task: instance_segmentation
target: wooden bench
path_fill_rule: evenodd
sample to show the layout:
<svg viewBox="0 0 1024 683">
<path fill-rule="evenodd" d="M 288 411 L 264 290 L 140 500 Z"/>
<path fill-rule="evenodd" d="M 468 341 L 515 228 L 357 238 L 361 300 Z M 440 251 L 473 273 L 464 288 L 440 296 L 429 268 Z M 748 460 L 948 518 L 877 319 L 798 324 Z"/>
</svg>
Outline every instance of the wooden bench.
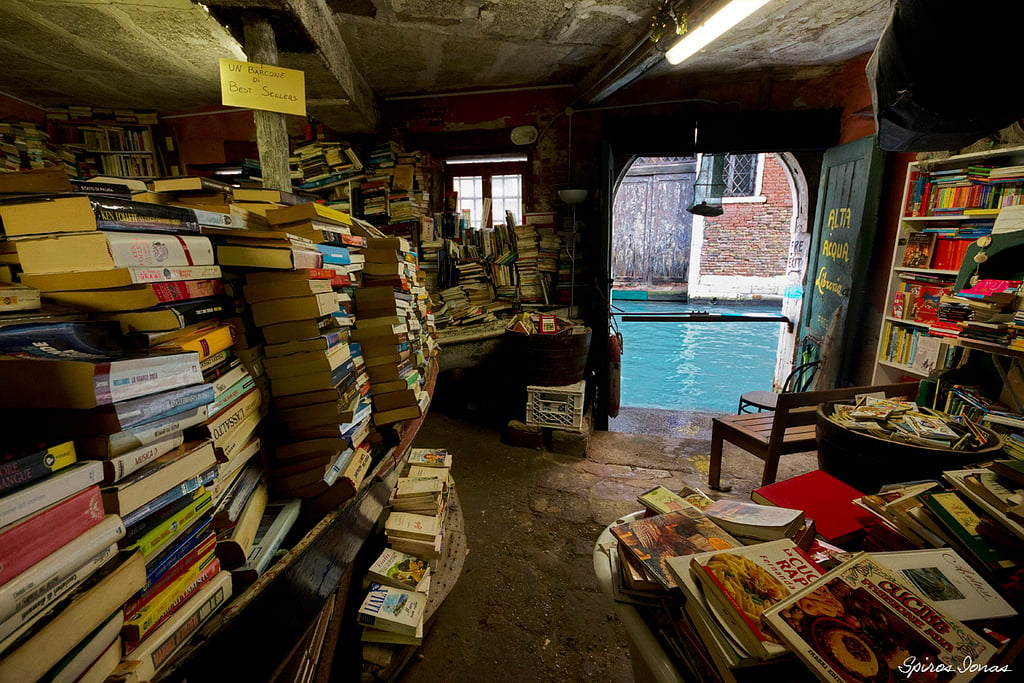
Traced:
<svg viewBox="0 0 1024 683">
<path fill-rule="evenodd" d="M 821 403 L 852 399 L 859 394 L 881 392 L 888 397 L 916 397 L 918 385 L 917 381 L 897 384 L 853 387 L 831 390 L 804 392 L 784 392 L 779 395 L 775 411 L 715 417 L 712 421 L 711 452 L 708 484 L 712 489 L 721 490 L 720 481 L 723 441 L 729 441 L 765 461 L 761 486 L 775 482 L 780 455 L 816 450 L 816 408 Z"/>
</svg>

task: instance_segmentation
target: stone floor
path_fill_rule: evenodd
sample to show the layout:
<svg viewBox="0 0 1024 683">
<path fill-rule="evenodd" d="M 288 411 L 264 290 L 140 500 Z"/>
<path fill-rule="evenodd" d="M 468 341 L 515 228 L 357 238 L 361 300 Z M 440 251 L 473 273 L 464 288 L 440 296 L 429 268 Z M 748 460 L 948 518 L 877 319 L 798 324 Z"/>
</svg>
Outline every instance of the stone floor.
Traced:
<svg viewBox="0 0 1024 683">
<path fill-rule="evenodd" d="M 675 490 L 685 484 L 706 490 L 711 414 L 624 409 L 606 432 L 595 432 L 585 458 L 505 444 L 502 426 L 490 426 L 456 411 L 448 413 L 432 409 L 414 445 L 448 448 L 454 455 L 453 473 L 462 505 L 469 552 L 461 577 L 436 616 L 423 646 L 399 679 L 405 683 L 477 683 L 483 681 L 634 681 L 624 630 L 595 578 L 592 559 L 594 541 L 606 525 L 637 508 L 636 495 L 658 484 Z M 760 480 L 761 460 L 726 445 L 722 483 L 733 487 L 729 493 L 711 495 L 746 499 Z M 778 478 L 783 479 L 817 467 L 812 454 L 783 457 Z"/>
</svg>

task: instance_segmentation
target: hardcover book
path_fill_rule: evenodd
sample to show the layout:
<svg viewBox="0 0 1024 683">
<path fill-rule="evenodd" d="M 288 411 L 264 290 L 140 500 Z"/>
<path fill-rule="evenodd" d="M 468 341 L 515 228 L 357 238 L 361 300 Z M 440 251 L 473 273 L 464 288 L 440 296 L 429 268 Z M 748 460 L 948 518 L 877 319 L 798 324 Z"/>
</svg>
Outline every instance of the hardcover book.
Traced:
<svg viewBox="0 0 1024 683">
<path fill-rule="evenodd" d="M 929 268 L 931 263 L 935 242 L 935 234 L 915 231 L 908 234 L 902 263 L 903 267 L 916 268 Z"/>
<path fill-rule="evenodd" d="M 821 470 L 814 470 L 798 476 L 754 489 L 751 494 L 752 500 L 757 503 L 802 510 L 806 517 L 814 519 L 818 533 L 828 542 L 842 546 L 863 535 L 865 526 L 870 523 L 871 514 L 852 503 L 854 499 L 861 497 L 863 493 Z"/>
<path fill-rule="evenodd" d="M 47 301 L 92 312 L 107 313 L 142 310 L 169 303 L 212 297 L 223 294 L 223 285 L 220 279 L 189 280 L 141 284 L 109 289 L 50 292 L 46 294 Z"/>
<path fill-rule="evenodd" d="M 712 521 L 698 512 L 690 510 L 682 510 L 640 519 L 611 527 L 611 531 L 622 545 L 626 547 L 668 591 L 678 586 L 668 569 L 667 560 L 671 557 L 685 556 L 715 550 L 725 550 L 742 546 L 740 542 Z"/>
<path fill-rule="evenodd" d="M 215 265 L 214 254 L 209 238 L 198 235 L 158 235 L 124 232 L 94 232 L 21 240 L 16 243 L 18 258 L 24 272 L 33 273 L 73 272 L 131 267 L 169 267 Z"/>
<path fill-rule="evenodd" d="M 218 320 L 233 313 L 234 307 L 229 299 L 219 296 L 214 297 L 166 303 L 149 309 L 114 313 L 100 314 L 101 319 L 117 321 L 125 333 L 139 333 L 178 330 L 200 323 Z"/>
<path fill-rule="evenodd" d="M 377 629 L 415 636 L 423 621 L 428 598 L 425 594 L 383 585 L 372 582 L 368 593 L 358 610 L 358 619 L 360 623 Z"/>
<path fill-rule="evenodd" d="M 867 681 L 904 680 L 910 678 L 915 666 L 926 667 L 930 679 L 958 683 L 970 680 L 992 657 L 995 648 L 959 621 L 948 616 L 921 592 L 907 587 L 899 578 L 866 554 L 860 553 L 805 588 L 794 592 L 767 610 L 764 619 L 777 636 L 791 648 L 821 680 Z"/>
<path fill-rule="evenodd" d="M 954 544 L 963 548 L 985 567 L 994 572 L 1020 567 L 1021 560 L 987 541 L 979 532 L 979 525 L 983 518 L 970 507 L 957 491 L 948 491 L 932 492 L 920 493 L 919 497 L 924 507 Z"/>
<path fill-rule="evenodd" d="M 184 353 L 133 357 L 113 358 L 103 361 L 74 360 L 70 359 L 12 358 L 0 361 L 0 383 L 6 388 L 0 395 L 0 407 L 29 408 L 89 408 L 202 382 L 198 358 L 195 353 Z"/>
<path fill-rule="evenodd" d="M 223 266 L 292 270 L 321 268 L 323 264 L 323 255 L 314 249 L 289 246 L 272 247 L 268 246 L 254 246 L 238 244 L 224 244 L 217 247 L 217 263 Z"/>
<path fill-rule="evenodd" d="M 282 225 L 304 220 L 313 219 L 345 226 L 352 226 L 352 220 L 349 214 L 320 203 L 310 202 L 292 206 L 272 209 L 267 212 L 267 220 L 272 225 Z"/>
<path fill-rule="evenodd" d="M 872 553 L 872 558 L 896 574 L 904 584 L 922 593 L 950 616 L 961 621 L 1002 618 L 1016 616 L 1017 612 L 999 593 L 996 589 L 954 550 L 949 548 L 937 548 L 896 552 Z"/>
<path fill-rule="evenodd" d="M 0 203 L 0 219 L 7 237 L 34 236 L 55 233 L 73 233 L 106 230 L 167 233 L 198 233 L 200 229 L 193 212 L 183 208 L 126 199 L 112 196 L 77 195 L 65 196 L 33 197 L 31 201 Z"/>
</svg>

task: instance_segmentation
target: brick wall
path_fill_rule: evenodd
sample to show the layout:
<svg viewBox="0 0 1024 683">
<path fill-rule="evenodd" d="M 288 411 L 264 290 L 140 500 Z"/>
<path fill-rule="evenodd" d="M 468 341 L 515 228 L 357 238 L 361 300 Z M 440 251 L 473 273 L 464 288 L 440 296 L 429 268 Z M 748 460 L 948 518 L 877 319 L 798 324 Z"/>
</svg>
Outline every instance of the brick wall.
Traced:
<svg viewBox="0 0 1024 683">
<path fill-rule="evenodd" d="M 774 154 L 764 154 L 762 158 L 764 165 L 760 195 L 766 200 L 731 203 L 724 203 L 724 215 L 705 219 L 700 275 L 736 277 L 768 277 L 785 275 L 791 235 L 792 199 L 790 187 L 783 168 Z"/>
</svg>

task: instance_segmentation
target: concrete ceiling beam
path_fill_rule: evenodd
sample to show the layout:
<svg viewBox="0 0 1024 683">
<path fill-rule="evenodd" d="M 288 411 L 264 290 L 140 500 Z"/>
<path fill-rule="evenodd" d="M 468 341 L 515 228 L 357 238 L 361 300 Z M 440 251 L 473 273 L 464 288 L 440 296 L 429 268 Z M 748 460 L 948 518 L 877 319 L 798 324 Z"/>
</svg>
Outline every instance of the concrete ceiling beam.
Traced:
<svg viewBox="0 0 1024 683">
<path fill-rule="evenodd" d="M 279 66 L 302 69 L 306 74 L 307 113 L 333 129 L 347 133 L 378 133 L 380 118 L 377 100 L 366 79 L 356 67 L 336 22 L 339 20 L 323 0 L 204 0 L 213 15 L 237 35 L 240 29 L 242 14 L 264 16 L 273 23 L 278 36 Z"/>
</svg>

